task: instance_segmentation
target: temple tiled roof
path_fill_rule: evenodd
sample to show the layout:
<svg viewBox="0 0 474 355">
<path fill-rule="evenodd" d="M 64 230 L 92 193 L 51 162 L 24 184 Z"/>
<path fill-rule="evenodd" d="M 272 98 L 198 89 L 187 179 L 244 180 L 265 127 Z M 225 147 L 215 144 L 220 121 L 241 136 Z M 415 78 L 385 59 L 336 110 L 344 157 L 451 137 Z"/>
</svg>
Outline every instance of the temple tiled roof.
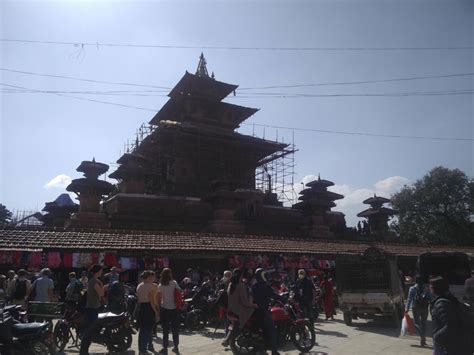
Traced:
<svg viewBox="0 0 474 355">
<path fill-rule="evenodd" d="M 474 253 L 474 247 L 429 246 L 425 245 L 409 245 L 392 243 L 344 241 L 310 240 L 306 239 L 265 236 L 175 232 L 121 231 L 117 230 L 57 230 L 38 228 L 21 229 L 15 228 L 0 229 L 0 250 L 57 250 L 80 251 L 97 251 L 116 250 L 120 252 L 146 253 L 181 252 L 185 253 L 206 252 L 239 253 L 264 253 L 315 254 L 332 256 L 348 254 L 359 254 L 371 246 L 378 247 L 388 252 L 404 256 L 416 256 L 427 251 L 462 251 Z"/>
</svg>

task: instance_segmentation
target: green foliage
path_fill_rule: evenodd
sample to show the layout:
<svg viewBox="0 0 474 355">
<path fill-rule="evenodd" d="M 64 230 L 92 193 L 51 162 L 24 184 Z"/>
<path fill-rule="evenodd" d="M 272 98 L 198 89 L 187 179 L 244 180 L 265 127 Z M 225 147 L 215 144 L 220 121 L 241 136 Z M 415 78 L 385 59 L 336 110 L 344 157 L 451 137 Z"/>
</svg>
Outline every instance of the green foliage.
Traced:
<svg viewBox="0 0 474 355">
<path fill-rule="evenodd" d="M 399 213 L 398 218 L 398 229 L 401 237 L 405 242 L 440 244 L 474 245 L 473 224 L 470 219 L 474 212 L 474 181 L 463 172 L 458 169 L 449 169 L 442 167 L 436 167 L 423 177 L 412 185 L 403 187 L 401 191 L 391 196 L 392 204 Z"/>
<path fill-rule="evenodd" d="M 0 204 L 0 224 L 7 224 L 11 222 L 12 212 L 11 212 L 2 204 Z"/>
</svg>

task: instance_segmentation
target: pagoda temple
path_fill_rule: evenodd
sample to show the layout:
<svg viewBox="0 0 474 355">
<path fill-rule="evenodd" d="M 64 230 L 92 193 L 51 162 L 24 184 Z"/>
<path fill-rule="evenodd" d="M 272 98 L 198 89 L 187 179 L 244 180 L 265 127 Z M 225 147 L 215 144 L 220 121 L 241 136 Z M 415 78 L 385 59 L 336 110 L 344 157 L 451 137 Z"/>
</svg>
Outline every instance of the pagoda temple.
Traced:
<svg viewBox="0 0 474 355">
<path fill-rule="evenodd" d="M 383 205 L 390 202 L 390 200 L 386 198 L 378 196 L 377 197 L 375 193 L 374 196 L 367 199 L 362 202 L 371 206 L 371 207 L 357 214 L 358 218 L 359 217 L 367 218 L 371 235 L 372 234 L 383 234 L 388 232 L 388 222 L 389 218 L 397 213 L 396 211 L 390 208 L 384 207 Z"/>
<path fill-rule="evenodd" d="M 290 210 L 286 218 L 278 218 L 280 204 L 273 202 L 273 210 L 265 212 L 265 203 L 270 200 L 263 192 L 255 188 L 255 171 L 258 166 L 271 160 L 273 154 L 284 150 L 289 145 L 242 134 L 235 131 L 241 123 L 259 110 L 221 101 L 237 89 L 237 85 L 217 81 L 212 73 L 210 77 L 202 54 L 195 74 L 186 72 L 169 94 L 169 99 L 151 120 L 152 132 L 135 145 L 134 149 L 124 154 L 117 162 L 120 166 L 109 176 L 118 180 L 116 191 L 104 201 L 103 207 L 115 228 L 232 232 L 241 233 L 265 229 L 254 220 L 264 221 L 267 217 L 267 224 L 271 224 L 276 219 L 287 225 L 287 230 L 294 229 L 298 216 Z"/>
<path fill-rule="evenodd" d="M 113 185 L 107 181 L 99 180 L 98 177 L 105 173 L 110 167 L 106 164 L 96 162 L 94 157 L 92 161 L 83 161 L 76 170 L 84 174 L 83 178 L 74 179 L 65 189 L 77 194 L 79 202 L 79 212 L 72 214 L 70 219 L 66 221 L 65 227 L 99 228 L 103 229 L 110 228 L 110 224 L 106 215 L 102 212 L 100 203 L 104 195 L 108 195 L 113 189 Z"/>
<path fill-rule="evenodd" d="M 44 207 L 42 210 L 45 214 L 38 215 L 38 218 L 42 221 L 44 226 L 53 227 L 63 227 L 66 220 L 70 217 L 72 213 L 79 211 L 79 206 L 73 202 L 70 196 L 66 193 L 61 193 L 55 200 L 50 202 L 46 202 Z"/>
<path fill-rule="evenodd" d="M 336 206 L 335 201 L 344 197 L 341 195 L 327 190 L 327 188 L 335 184 L 331 181 L 321 179 L 319 175 L 317 179 L 306 184 L 306 188 L 300 192 L 299 202 L 292 207 L 301 211 L 305 220 L 304 227 L 306 234 L 311 237 L 320 238 L 330 238 L 334 237 L 334 231 L 331 230 L 331 225 L 335 227 L 341 225 L 340 220 L 342 216 L 343 225 L 345 229 L 344 215 L 332 212 L 331 208 Z"/>
</svg>

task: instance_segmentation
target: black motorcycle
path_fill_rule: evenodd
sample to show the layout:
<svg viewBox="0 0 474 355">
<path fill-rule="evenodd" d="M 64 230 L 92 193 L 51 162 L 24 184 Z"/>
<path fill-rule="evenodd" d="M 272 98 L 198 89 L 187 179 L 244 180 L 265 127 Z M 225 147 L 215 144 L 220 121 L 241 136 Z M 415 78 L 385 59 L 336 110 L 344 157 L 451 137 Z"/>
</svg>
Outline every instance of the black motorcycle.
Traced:
<svg viewBox="0 0 474 355">
<path fill-rule="evenodd" d="M 21 323 L 16 320 L 7 312 L 3 312 L 0 321 L 0 354 L 11 355 L 41 355 L 56 354 L 56 347 L 54 343 L 53 335 L 51 329 L 51 325 L 48 323 L 39 323 L 35 322 L 31 323 Z"/>
<path fill-rule="evenodd" d="M 185 299 L 185 309 L 183 315 L 185 328 L 192 331 L 197 330 L 204 328 L 207 324 L 216 324 L 219 319 L 218 312 L 217 297 L 214 293 L 214 291 L 204 286 L 196 289 L 192 299 Z"/>
<path fill-rule="evenodd" d="M 132 344 L 132 335 L 135 333 L 131 326 L 129 315 L 125 313 L 116 314 L 108 312 L 106 313 L 100 313 L 96 322 L 96 328 L 93 333 L 92 342 L 106 346 L 109 352 L 123 352 L 130 348 Z M 66 311 L 64 317 L 55 324 L 54 331 L 54 340 L 56 345 L 60 351 L 64 350 L 67 344 L 72 341 L 71 347 L 80 347 L 80 342 L 82 335 L 88 324 L 84 313 L 77 311 Z"/>
</svg>

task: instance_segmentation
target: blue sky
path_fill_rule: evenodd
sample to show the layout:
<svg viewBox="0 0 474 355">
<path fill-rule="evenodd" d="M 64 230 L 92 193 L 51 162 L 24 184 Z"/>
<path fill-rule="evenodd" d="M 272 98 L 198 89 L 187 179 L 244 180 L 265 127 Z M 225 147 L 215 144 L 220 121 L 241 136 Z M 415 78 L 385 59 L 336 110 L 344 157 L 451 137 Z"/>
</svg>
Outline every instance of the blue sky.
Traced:
<svg viewBox="0 0 474 355">
<path fill-rule="evenodd" d="M 1 68 L 98 80 L 170 87 L 174 86 L 186 70 L 194 72 L 201 49 L 185 49 L 106 47 L 99 43 L 148 44 L 232 47 L 439 47 L 474 46 L 474 5 L 472 1 L 445 0 L 246 1 L 14 1 L 2 0 L 0 6 L 1 38 L 100 44 L 95 46 L 40 44 L 1 42 Z M 2 86 L 0 134 L 0 202 L 12 209 L 38 209 L 61 193 L 67 180 L 80 176 L 75 170 L 80 161 L 93 158 L 108 163 L 117 161 L 125 141 L 132 138 L 139 125 L 153 118 L 153 112 L 84 101 L 52 94 L 8 92 L 12 87 Z M 337 208 L 346 213 L 349 226 L 356 223 L 355 213 L 363 209 L 360 201 L 374 193 L 389 195 L 405 183 L 413 182 L 437 165 L 461 169 L 473 176 L 473 142 L 401 139 L 295 131 L 295 140 L 298 150 L 295 183 L 318 174 L 337 183 L 334 189 L 346 195 Z M 329 130 L 417 136 L 473 138 L 473 95 L 408 96 L 404 97 L 357 96 L 280 98 L 243 97 L 247 91 L 237 90 L 236 96 L 227 101 L 262 109 L 247 122 L 262 124 Z M 215 71 L 216 79 L 246 87 L 359 81 L 466 73 L 474 72 L 473 50 L 329 51 L 208 50 L 204 50 L 210 71 Z M 379 94 L 474 89 L 473 76 L 348 85 L 339 85 L 267 90 L 271 92 L 318 94 Z M 85 82 L 0 71 L 1 83 L 40 90 L 77 91 L 143 90 L 144 88 Z M 167 100 L 162 96 L 73 94 L 80 97 L 158 110 Z M 279 129 L 278 136 L 290 140 L 293 132 Z M 265 138 L 275 138 L 276 129 L 265 128 Z M 240 132 L 252 134 L 252 126 L 242 126 Z M 264 130 L 260 126 L 255 132 L 261 136 Z"/>
</svg>

